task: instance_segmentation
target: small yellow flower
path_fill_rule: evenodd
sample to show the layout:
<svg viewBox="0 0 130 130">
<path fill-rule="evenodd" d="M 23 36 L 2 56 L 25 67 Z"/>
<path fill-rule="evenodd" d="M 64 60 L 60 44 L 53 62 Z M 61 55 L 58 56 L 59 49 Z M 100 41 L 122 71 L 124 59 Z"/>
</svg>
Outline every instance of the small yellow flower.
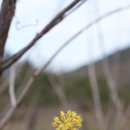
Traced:
<svg viewBox="0 0 130 130">
<path fill-rule="evenodd" d="M 55 130 L 78 130 L 78 127 L 79 129 L 82 125 L 82 121 L 83 121 L 81 116 L 77 115 L 78 114 L 74 111 L 69 111 L 71 110 L 67 111 L 65 114 L 62 110 L 60 113 L 60 118 L 58 117 L 54 117 L 54 120 L 52 124 L 53 127 L 57 129 Z"/>
</svg>

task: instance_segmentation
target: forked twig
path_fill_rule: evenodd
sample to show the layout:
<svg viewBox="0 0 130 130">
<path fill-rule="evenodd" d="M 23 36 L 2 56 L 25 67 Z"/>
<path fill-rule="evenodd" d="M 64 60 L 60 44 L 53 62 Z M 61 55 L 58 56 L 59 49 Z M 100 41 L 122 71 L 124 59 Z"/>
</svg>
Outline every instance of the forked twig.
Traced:
<svg viewBox="0 0 130 130">
<path fill-rule="evenodd" d="M 46 28 L 43 28 L 41 32 L 36 35 L 36 37 L 34 37 L 34 38 L 27 46 L 17 53 L 15 54 L 11 57 L 2 63 L 1 71 L 3 71 L 9 67 L 14 63 L 20 58 L 33 46 L 34 46 L 39 39 L 48 32 L 59 23 L 67 16 L 71 14 L 73 12 L 85 2 L 88 0 L 74 0 L 74 1 L 59 13 L 44 27 Z"/>
</svg>

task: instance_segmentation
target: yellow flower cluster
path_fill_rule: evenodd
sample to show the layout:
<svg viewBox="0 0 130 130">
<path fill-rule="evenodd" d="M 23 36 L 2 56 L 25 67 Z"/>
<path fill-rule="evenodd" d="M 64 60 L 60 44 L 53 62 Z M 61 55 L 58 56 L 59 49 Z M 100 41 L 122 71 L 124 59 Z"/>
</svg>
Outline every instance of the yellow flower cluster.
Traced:
<svg viewBox="0 0 130 130">
<path fill-rule="evenodd" d="M 82 117 L 78 115 L 77 114 L 75 111 L 69 111 L 71 110 L 67 111 L 65 114 L 62 110 L 60 113 L 60 118 L 56 117 L 54 117 L 54 122 L 52 124 L 53 127 L 57 129 L 55 130 L 77 130 L 79 129 L 77 128 L 82 126 Z"/>
</svg>

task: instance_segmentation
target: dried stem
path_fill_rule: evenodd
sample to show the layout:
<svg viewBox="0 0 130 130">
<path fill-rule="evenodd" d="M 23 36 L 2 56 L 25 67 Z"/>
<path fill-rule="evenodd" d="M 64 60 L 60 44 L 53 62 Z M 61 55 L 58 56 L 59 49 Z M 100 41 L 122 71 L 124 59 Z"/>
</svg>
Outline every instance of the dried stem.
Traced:
<svg viewBox="0 0 130 130">
<path fill-rule="evenodd" d="M 91 86 L 93 98 L 94 104 L 94 108 L 97 120 L 99 125 L 99 129 L 101 130 L 105 130 L 105 124 L 103 114 L 101 102 L 100 98 L 99 89 L 98 83 L 96 75 L 95 68 L 94 64 L 93 63 L 89 65 L 88 68 L 88 72 Z"/>
</svg>

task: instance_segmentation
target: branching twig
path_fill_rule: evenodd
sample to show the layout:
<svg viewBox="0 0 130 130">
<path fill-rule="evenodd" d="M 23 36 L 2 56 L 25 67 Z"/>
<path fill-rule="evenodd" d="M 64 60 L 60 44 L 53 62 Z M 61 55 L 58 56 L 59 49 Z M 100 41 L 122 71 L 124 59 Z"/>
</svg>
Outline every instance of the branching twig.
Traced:
<svg viewBox="0 0 130 130">
<path fill-rule="evenodd" d="M 70 39 L 75 39 L 75 37 L 76 37 L 82 33 L 86 30 L 93 26 L 95 24 L 99 22 L 107 17 L 108 17 L 115 14 L 116 13 L 120 12 L 124 10 L 126 10 L 130 8 L 130 5 L 126 5 L 128 6 L 121 7 L 114 10 L 102 16 L 91 22 L 86 26 L 80 30 L 77 34 L 74 35 L 76 36 L 72 36 L 74 37 Z M 3 62 L 3 66 L 2 67 L 3 71 L 6 69 L 12 64 L 18 60 L 23 54 L 24 53 L 28 50 L 26 46 L 24 49 L 23 49 L 19 52 L 11 57 L 5 61 Z"/>
<path fill-rule="evenodd" d="M 1 71 L 3 71 L 9 67 L 20 58 L 34 45 L 35 45 L 36 42 L 44 35 L 48 32 L 55 26 L 59 23 L 67 16 L 80 6 L 85 2 L 88 0 L 74 0 L 71 4 L 64 9 L 52 19 L 42 31 L 36 35 L 36 36 L 27 46 L 17 53 L 5 61 L 3 62 L 2 66 Z"/>
</svg>

